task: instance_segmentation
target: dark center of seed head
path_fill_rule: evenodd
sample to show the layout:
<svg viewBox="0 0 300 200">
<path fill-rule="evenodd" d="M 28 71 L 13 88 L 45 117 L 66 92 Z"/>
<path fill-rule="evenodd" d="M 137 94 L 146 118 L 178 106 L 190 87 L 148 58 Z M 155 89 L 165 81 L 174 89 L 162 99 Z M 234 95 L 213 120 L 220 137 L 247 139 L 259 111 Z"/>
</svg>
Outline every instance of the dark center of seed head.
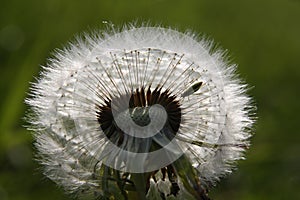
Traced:
<svg viewBox="0 0 300 200">
<path fill-rule="evenodd" d="M 181 110 L 179 102 L 176 97 L 170 94 L 167 90 L 162 93 L 161 88 L 157 88 L 151 91 L 150 87 L 145 90 L 144 88 L 136 89 L 130 96 L 129 105 L 124 105 L 124 97 L 129 95 L 126 95 L 117 97 L 113 97 L 114 99 L 110 99 L 106 101 L 101 105 L 97 105 L 97 119 L 104 134 L 113 142 L 119 145 L 123 142 L 122 138 L 124 138 L 125 133 L 121 130 L 115 122 L 114 117 L 112 111 L 112 100 L 114 101 L 114 109 L 117 109 L 121 116 L 123 112 L 129 112 L 129 115 L 134 122 L 138 125 L 142 127 L 146 126 L 151 123 L 150 114 L 151 106 L 158 104 L 164 108 L 167 114 L 167 119 L 164 126 L 160 132 L 164 134 L 164 132 L 170 141 L 176 134 L 179 129 L 181 121 Z M 118 138 L 118 140 L 114 140 L 113 138 Z M 125 110 L 121 109 L 128 108 Z"/>
<path fill-rule="evenodd" d="M 132 109 L 129 109 L 130 116 L 133 121 L 138 125 L 141 126 L 148 126 L 146 125 L 150 124 L 151 120 L 149 116 L 149 107 L 136 107 Z"/>
</svg>

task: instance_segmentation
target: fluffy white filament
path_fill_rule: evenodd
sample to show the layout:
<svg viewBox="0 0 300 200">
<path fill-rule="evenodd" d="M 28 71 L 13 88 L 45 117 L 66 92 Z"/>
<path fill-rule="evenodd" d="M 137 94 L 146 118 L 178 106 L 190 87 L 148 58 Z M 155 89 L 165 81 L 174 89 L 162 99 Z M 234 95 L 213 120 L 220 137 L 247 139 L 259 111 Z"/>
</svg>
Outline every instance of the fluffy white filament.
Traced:
<svg viewBox="0 0 300 200">
<path fill-rule="evenodd" d="M 211 51 L 212 44 L 189 33 L 181 33 L 175 30 L 156 27 L 129 27 L 119 32 L 115 31 L 91 36 L 86 35 L 63 50 L 57 51 L 54 58 L 45 66 L 37 83 L 33 84 L 30 97 L 26 101 L 32 108 L 32 114 L 29 118 L 36 142 L 39 158 L 45 167 L 45 175 L 72 193 L 83 193 L 92 194 L 96 192 L 103 196 L 103 186 L 98 176 L 107 143 L 97 120 L 97 105 L 103 104 L 107 98 L 143 87 L 147 88 L 161 86 L 164 91 L 169 90 L 181 104 L 182 116 L 179 130 L 176 136 L 176 140 L 189 159 L 192 165 L 199 173 L 199 179 L 209 185 L 217 181 L 226 174 L 230 173 L 234 162 L 243 158 L 243 152 L 249 144 L 250 130 L 253 123 L 250 113 L 252 109 L 251 100 L 245 93 L 246 85 L 241 83 L 235 76 L 235 65 L 226 63 L 223 51 Z M 155 190 L 168 192 L 166 184 L 160 181 L 156 183 L 152 180 L 148 196 L 155 195 Z M 109 152 L 113 158 L 117 157 L 119 152 Z M 195 90 L 195 85 L 202 83 L 200 87 Z"/>
</svg>

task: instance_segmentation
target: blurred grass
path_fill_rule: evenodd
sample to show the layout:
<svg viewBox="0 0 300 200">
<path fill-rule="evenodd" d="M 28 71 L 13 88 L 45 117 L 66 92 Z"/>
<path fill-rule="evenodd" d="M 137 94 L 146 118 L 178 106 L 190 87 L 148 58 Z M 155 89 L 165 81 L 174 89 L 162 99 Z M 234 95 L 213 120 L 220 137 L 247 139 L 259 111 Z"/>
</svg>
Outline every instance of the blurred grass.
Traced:
<svg viewBox="0 0 300 200">
<path fill-rule="evenodd" d="M 198 32 L 207 34 L 223 47 L 229 49 L 232 61 L 239 64 L 238 73 L 254 88 L 249 92 L 254 98 L 258 107 L 258 122 L 256 128 L 256 133 L 252 140 L 252 146 L 247 154 L 247 160 L 239 162 L 238 170 L 219 184 L 212 190 L 211 195 L 215 199 L 238 199 L 242 200 L 263 199 L 300 199 L 300 146 L 299 119 L 300 107 L 299 103 L 300 57 L 300 0 L 269 0 L 261 1 L 257 0 L 249 1 L 229 0 L 225 1 L 195 0 L 127 0 L 88 1 L 54 0 L 37 1 L 2 0 L 0 8 L 0 157 L 0 200 L 67 199 L 62 190 L 57 188 L 50 180 L 44 179 L 37 165 L 33 160 L 32 138 L 29 132 L 24 129 L 24 123 L 23 119 L 26 108 L 23 102 L 29 87 L 29 81 L 34 81 L 33 77 L 38 75 L 41 65 L 46 63 L 46 59 L 54 48 L 60 48 L 76 34 L 81 33 L 86 30 L 106 27 L 101 21 L 109 21 L 117 26 L 136 20 L 144 20 L 169 26 L 176 27 L 180 30 L 191 29 Z"/>
</svg>

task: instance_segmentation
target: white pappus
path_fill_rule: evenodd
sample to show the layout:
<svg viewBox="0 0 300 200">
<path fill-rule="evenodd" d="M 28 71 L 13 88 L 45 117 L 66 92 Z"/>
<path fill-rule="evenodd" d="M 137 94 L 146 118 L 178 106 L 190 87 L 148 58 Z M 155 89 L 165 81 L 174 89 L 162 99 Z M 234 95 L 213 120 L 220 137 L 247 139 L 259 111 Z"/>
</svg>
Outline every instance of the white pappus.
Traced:
<svg viewBox="0 0 300 200">
<path fill-rule="evenodd" d="M 30 95 L 25 102 L 32 108 L 28 120 L 31 124 L 29 129 L 33 131 L 38 158 L 44 167 L 44 174 L 69 192 L 83 198 L 100 199 L 208 199 L 208 188 L 225 175 L 231 172 L 236 161 L 244 158 L 243 154 L 249 145 L 249 140 L 254 121 L 252 115 L 254 109 L 250 97 L 245 94 L 247 86 L 238 79 L 235 73 L 236 66 L 227 62 L 222 50 L 212 50 L 213 43 L 189 33 L 182 33 L 169 28 L 143 26 L 139 27 L 128 26 L 119 31 L 115 30 L 85 36 L 71 43 L 64 50 L 58 50 L 43 69 L 37 82 L 32 84 Z M 136 123 L 138 130 L 127 124 Z"/>
</svg>

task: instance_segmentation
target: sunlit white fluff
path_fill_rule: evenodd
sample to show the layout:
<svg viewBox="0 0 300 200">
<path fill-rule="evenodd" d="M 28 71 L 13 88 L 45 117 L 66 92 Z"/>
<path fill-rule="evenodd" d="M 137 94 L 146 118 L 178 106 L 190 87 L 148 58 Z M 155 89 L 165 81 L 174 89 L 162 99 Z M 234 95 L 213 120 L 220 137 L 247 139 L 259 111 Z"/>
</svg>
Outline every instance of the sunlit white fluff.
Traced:
<svg viewBox="0 0 300 200">
<path fill-rule="evenodd" d="M 212 43 L 197 37 L 190 33 L 181 33 L 172 29 L 157 27 L 128 27 L 119 32 L 115 30 L 90 36 L 86 35 L 62 50 L 58 50 L 43 70 L 37 83 L 33 84 L 30 97 L 25 101 L 31 106 L 33 113 L 29 118 L 34 132 L 39 158 L 45 167 L 44 174 L 72 193 L 95 195 L 104 195 L 103 187 L 99 176 L 102 154 L 107 144 L 97 121 L 97 105 L 104 102 L 104 98 L 145 86 L 154 88 L 159 84 L 164 90 L 169 89 L 181 103 L 182 119 L 176 138 L 177 142 L 184 151 L 192 165 L 198 172 L 200 180 L 207 185 L 213 184 L 226 174 L 230 173 L 234 162 L 243 158 L 243 152 L 249 144 L 250 131 L 253 121 L 249 113 L 253 109 L 250 103 L 251 99 L 245 94 L 246 88 L 235 75 L 235 65 L 227 63 L 222 51 L 212 51 Z M 151 178 L 148 198 L 160 192 L 169 193 L 165 185 L 170 183 L 154 182 Z M 188 195 L 179 179 L 179 185 L 182 189 L 177 197 L 182 199 L 184 194 Z M 203 83 L 197 91 L 190 90 L 194 84 L 199 82 Z M 120 77 L 117 65 L 125 66 Z M 135 59 L 121 59 L 128 55 Z M 118 152 L 114 152 L 113 157 L 118 156 Z M 158 173 L 157 178 L 162 178 Z"/>
</svg>

